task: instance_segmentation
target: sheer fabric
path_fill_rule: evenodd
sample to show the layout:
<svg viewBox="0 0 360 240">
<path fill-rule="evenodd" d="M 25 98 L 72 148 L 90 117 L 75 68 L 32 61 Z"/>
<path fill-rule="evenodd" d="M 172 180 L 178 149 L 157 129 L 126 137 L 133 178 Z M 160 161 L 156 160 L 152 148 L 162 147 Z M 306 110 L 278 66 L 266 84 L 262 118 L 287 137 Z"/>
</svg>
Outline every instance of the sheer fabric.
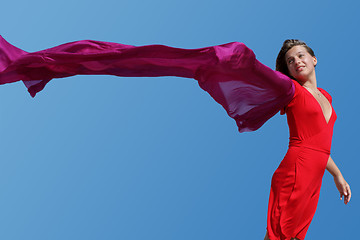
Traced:
<svg viewBox="0 0 360 240">
<path fill-rule="evenodd" d="M 0 84 L 10 83 L 22 80 L 30 93 L 33 97 L 46 86 L 48 82 L 54 78 L 62 78 L 80 74 L 87 75 L 114 75 L 124 77 L 142 77 L 173 76 L 196 79 L 202 89 L 208 92 L 212 98 L 224 107 L 230 117 L 235 120 L 240 132 L 255 130 L 262 126 L 265 122 L 288 104 L 294 95 L 294 86 L 290 78 L 278 72 L 272 70 L 258 61 L 252 51 L 242 43 L 235 42 L 221 45 L 196 49 L 186 49 L 174 48 L 162 45 L 134 46 L 89 40 L 85 40 L 68 43 L 52 48 L 30 53 L 22 50 L 10 44 L 0 36 Z"/>
</svg>

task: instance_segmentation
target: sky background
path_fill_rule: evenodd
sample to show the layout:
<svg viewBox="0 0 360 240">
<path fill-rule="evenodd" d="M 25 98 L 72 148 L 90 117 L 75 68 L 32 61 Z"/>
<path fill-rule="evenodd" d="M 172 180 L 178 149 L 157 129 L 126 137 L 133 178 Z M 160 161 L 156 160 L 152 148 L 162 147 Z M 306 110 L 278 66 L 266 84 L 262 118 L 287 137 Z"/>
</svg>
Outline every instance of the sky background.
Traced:
<svg viewBox="0 0 360 240">
<path fill-rule="evenodd" d="M 148 78 L 122 78 L 111 76 L 78 76 L 69 78 L 52 80 L 33 100 L 21 82 L 0 86 L 0 240 L 77 240 L 81 239 L 134 240 L 216 240 L 263 239 L 266 229 L 266 216 L 271 177 L 287 150 L 288 136 L 286 117 L 277 115 L 256 132 L 238 134 L 235 121 L 205 92 L 199 88 L 195 80 L 172 77 Z M 307 235 L 307 239 L 353 239 L 358 236 L 360 165 L 358 154 L 359 146 L 359 55 L 359 1 L 312 1 L 224 0 L 220 1 L 164 0 L 40 1 L 14 0 L 1 3 L 0 34 L 12 44 L 27 51 L 37 51 L 75 40 L 90 39 L 135 45 L 162 44 L 184 48 L 197 48 L 237 41 L 243 42 L 253 50 L 261 62 L 273 68 L 277 54 L 284 40 L 288 38 L 297 38 L 305 41 L 314 49 L 318 59 L 317 74 L 318 86 L 327 90 L 333 96 L 333 105 L 338 116 L 334 131 L 332 156 L 352 188 L 353 198 L 347 206 L 342 204 L 330 173 L 325 173 L 318 208 Z"/>
</svg>

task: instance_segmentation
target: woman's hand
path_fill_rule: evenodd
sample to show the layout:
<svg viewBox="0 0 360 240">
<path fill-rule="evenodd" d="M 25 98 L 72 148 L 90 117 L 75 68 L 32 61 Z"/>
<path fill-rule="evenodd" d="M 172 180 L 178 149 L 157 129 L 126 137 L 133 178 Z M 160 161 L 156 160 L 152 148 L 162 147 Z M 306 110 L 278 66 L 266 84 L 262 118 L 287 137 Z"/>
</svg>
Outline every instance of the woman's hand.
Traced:
<svg viewBox="0 0 360 240">
<path fill-rule="evenodd" d="M 340 194 L 340 200 L 342 200 L 344 196 L 344 202 L 346 204 L 350 201 L 351 197 L 351 192 L 349 184 L 347 183 L 341 174 L 337 175 L 339 176 L 334 176 L 334 181 L 337 188 Z"/>
<path fill-rule="evenodd" d="M 340 200 L 342 200 L 344 196 L 344 203 L 346 204 L 350 201 L 351 197 L 351 192 L 349 184 L 346 182 L 340 171 L 331 157 L 330 155 L 329 157 L 326 168 L 334 178 L 335 184 L 340 194 Z"/>
</svg>

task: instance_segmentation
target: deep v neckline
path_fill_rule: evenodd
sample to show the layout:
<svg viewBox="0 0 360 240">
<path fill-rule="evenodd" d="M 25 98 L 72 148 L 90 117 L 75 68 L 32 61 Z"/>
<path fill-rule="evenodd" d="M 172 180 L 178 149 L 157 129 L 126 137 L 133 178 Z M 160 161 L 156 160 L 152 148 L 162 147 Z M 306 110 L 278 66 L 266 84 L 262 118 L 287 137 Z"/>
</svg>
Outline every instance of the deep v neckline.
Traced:
<svg viewBox="0 0 360 240">
<path fill-rule="evenodd" d="M 323 108 L 322 108 L 320 103 L 315 97 L 307 88 L 303 87 L 312 97 L 315 101 L 320 109 L 322 113 L 323 119 L 325 120 L 326 124 L 330 124 L 329 123 L 332 117 L 333 113 L 333 108 L 329 100 L 328 99 L 319 88 L 317 88 L 329 104 L 330 106 L 330 110 L 331 112 L 328 120 L 327 120 L 325 115 L 324 112 Z"/>
</svg>

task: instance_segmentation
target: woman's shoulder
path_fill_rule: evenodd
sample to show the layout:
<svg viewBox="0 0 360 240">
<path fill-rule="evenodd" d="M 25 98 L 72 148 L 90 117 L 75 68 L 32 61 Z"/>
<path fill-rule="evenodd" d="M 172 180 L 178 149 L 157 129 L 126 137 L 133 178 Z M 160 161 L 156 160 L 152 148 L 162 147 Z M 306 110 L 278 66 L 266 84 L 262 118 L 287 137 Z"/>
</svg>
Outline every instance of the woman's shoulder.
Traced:
<svg viewBox="0 0 360 240">
<path fill-rule="evenodd" d="M 295 87 L 295 93 L 293 99 L 294 100 L 295 100 L 304 93 L 304 89 L 305 91 L 304 87 L 301 86 L 296 80 L 292 80 Z"/>
<path fill-rule="evenodd" d="M 303 92 L 304 88 L 295 80 L 292 79 L 293 85 L 294 83 L 295 91 L 292 99 L 285 108 L 281 110 L 280 114 L 282 115 L 286 113 L 288 109 L 292 107 L 300 99 L 303 94 Z"/>
<path fill-rule="evenodd" d="M 330 103 L 332 103 L 332 98 L 330 94 L 325 90 L 321 88 L 318 88 L 319 91 L 327 98 Z"/>
</svg>

